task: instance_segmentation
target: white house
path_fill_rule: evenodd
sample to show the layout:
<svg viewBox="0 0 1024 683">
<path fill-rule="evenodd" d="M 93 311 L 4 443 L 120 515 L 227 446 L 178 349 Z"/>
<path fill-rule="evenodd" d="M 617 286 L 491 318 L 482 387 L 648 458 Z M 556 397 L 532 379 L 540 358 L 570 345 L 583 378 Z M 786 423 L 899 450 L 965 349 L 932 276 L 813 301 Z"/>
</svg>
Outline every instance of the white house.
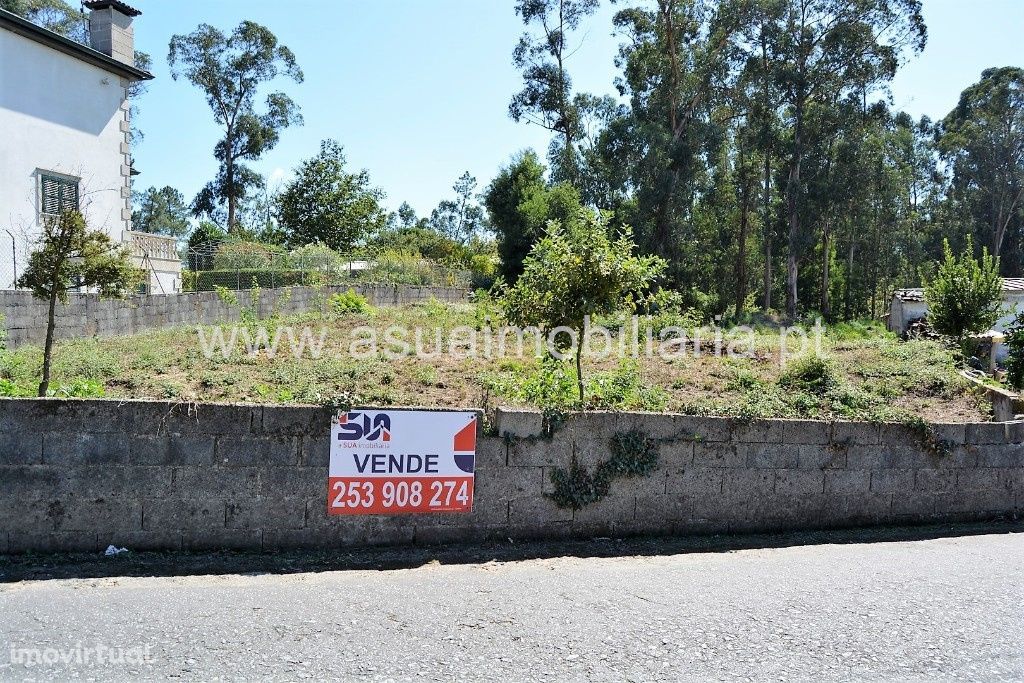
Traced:
<svg viewBox="0 0 1024 683">
<path fill-rule="evenodd" d="M 923 289 L 919 288 L 898 290 L 894 293 L 888 317 L 888 325 L 889 329 L 902 335 L 912 322 L 926 317 L 928 310 Z M 1003 315 L 993 326 L 993 331 L 1005 332 L 1018 313 L 1024 312 L 1024 278 L 1003 278 L 1003 301 L 1002 305 Z"/>
<path fill-rule="evenodd" d="M 130 132 L 128 90 L 130 83 L 153 78 L 152 74 L 136 67 L 132 21 L 140 12 L 117 0 L 90 0 L 83 3 L 88 10 L 89 47 L 38 26 L 14 14 L 0 10 L 0 289 L 11 289 L 39 235 L 44 220 L 65 210 L 78 208 L 91 228 L 104 230 L 116 240 L 129 244 L 138 265 L 149 273 L 148 291 L 159 293 L 179 290 L 181 265 L 173 238 L 132 232 Z"/>
</svg>

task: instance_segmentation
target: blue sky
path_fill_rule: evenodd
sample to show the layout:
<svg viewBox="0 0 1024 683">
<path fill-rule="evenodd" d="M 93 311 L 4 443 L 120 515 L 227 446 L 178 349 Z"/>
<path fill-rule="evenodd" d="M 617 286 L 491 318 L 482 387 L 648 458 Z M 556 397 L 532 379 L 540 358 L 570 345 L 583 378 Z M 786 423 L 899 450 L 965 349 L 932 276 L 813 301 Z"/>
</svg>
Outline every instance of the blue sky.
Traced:
<svg viewBox="0 0 1024 683">
<path fill-rule="evenodd" d="M 305 126 L 284 131 L 279 145 L 255 166 L 276 184 L 288 175 L 300 159 L 316 154 L 321 139 L 331 137 L 344 144 L 351 167 L 368 169 L 373 183 L 387 192 L 387 205 L 393 209 L 406 200 L 421 214 L 428 214 L 463 171 L 470 171 L 483 187 L 515 151 L 531 146 L 543 154 L 549 138 L 544 130 L 509 120 L 508 101 L 522 82 L 511 64 L 511 52 L 523 28 L 510 0 L 133 0 L 143 15 L 136 20 L 136 47 L 153 55 L 156 79 L 140 102 L 139 124 L 146 137 L 135 153 L 138 187 L 173 185 L 189 198 L 216 173 L 211 151 L 219 134 L 200 92 L 188 82 L 171 80 L 165 59 L 170 35 L 190 32 L 200 23 L 209 23 L 227 32 L 245 18 L 264 24 L 295 52 L 306 82 L 280 84 L 302 108 Z M 895 105 L 917 116 L 941 117 L 955 105 L 960 92 L 990 66 L 1024 65 L 1024 0 L 923 0 L 930 41 L 924 53 L 908 62 L 891 86 Z M 612 63 L 620 39 L 612 35 L 611 17 L 617 8 L 606 0 L 578 37 L 583 43 L 569 65 L 578 90 L 610 94 L 617 71 Z"/>
</svg>

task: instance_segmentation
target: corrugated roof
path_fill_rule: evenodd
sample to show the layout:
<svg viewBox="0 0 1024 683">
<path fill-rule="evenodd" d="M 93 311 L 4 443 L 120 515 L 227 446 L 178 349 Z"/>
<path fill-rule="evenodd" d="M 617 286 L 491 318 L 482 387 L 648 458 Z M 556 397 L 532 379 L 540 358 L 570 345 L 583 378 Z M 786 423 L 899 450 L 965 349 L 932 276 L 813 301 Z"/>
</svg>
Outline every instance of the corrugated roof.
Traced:
<svg viewBox="0 0 1024 683">
<path fill-rule="evenodd" d="M 920 302 L 924 301 L 924 290 L 921 288 L 908 288 L 894 291 L 894 297 L 906 302 Z M 1024 278 L 1002 278 L 1004 292 L 1020 292 L 1024 293 Z"/>
<path fill-rule="evenodd" d="M 906 302 L 919 302 L 924 301 L 924 294 L 923 289 L 917 288 L 908 289 L 896 290 L 894 293 L 894 297 Z"/>
</svg>

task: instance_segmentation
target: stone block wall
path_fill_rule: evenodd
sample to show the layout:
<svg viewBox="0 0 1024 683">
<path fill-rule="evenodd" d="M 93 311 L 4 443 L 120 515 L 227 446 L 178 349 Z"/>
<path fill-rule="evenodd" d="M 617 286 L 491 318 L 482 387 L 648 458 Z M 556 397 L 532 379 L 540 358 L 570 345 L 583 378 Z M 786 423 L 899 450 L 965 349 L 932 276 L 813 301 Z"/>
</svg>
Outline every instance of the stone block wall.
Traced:
<svg viewBox="0 0 1024 683">
<path fill-rule="evenodd" d="M 677 415 L 594 413 L 571 415 L 554 435 L 544 436 L 539 412 L 498 411 L 495 435 L 479 439 L 473 512 L 462 514 L 336 517 L 326 515 L 329 412 L 321 408 L 96 400 L 0 399 L 0 553 L 101 550 L 109 544 L 136 549 L 255 549 L 481 541 L 486 539 L 569 538 L 600 536 L 748 532 L 989 519 L 1019 514 L 1024 506 L 1024 422 L 935 425 L 932 434 L 946 443 L 941 456 L 922 446 L 921 432 L 904 426 L 804 421 L 738 421 Z M 591 471 L 608 456 L 613 436 L 635 429 L 657 448 L 660 464 L 649 476 L 614 480 L 606 498 L 576 510 L 555 505 L 551 473 L 574 460 Z"/>
<path fill-rule="evenodd" d="M 211 324 L 238 321 L 240 308 L 252 306 L 252 293 L 247 290 L 236 291 L 240 306 L 230 306 L 221 301 L 215 292 L 204 292 L 134 296 L 123 300 L 101 299 L 95 294 L 70 294 L 67 306 L 58 305 L 55 339 L 64 339 L 81 337 L 130 335 L 147 330 L 164 329 L 186 325 Z M 276 305 L 278 311 L 284 315 L 308 311 L 319 306 L 332 294 L 352 289 L 364 295 L 374 306 L 388 306 L 422 302 L 432 299 L 453 303 L 467 300 L 468 292 L 461 288 L 359 284 L 350 286 L 330 286 L 318 290 L 311 287 L 294 287 L 262 290 L 259 304 L 260 316 L 269 316 Z M 27 291 L 0 290 L 0 309 L 9 349 L 25 344 L 42 344 L 45 339 L 48 305 Z"/>
</svg>

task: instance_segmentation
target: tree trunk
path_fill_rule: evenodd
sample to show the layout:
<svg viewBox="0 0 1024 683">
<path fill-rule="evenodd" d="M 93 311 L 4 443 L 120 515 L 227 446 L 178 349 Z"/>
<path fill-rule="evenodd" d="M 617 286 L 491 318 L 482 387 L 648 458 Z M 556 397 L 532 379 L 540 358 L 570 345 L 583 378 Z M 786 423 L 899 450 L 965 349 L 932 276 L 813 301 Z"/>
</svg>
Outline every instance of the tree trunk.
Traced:
<svg viewBox="0 0 1024 683">
<path fill-rule="evenodd" d="M 850 320 L 852 316 L 851 305 L 851 292 L 854 281 L 853 273 L 855 249 L 855 241 L 851 238 L 847 256 L 847 269 L 844 292 L 844 320 Z"/>
<path fill-rule="evenodd" d="M 747 284 L 746 263 L 747 259 L 746 246 L 749 206 L 749 195 L 748 178 L 744 171 L 741 183 L 741 207 L 736 268 L 737 283 L 735 309 L 737 318 L 741 315 L 746 298 L 746 288 Z M 741 147 L 740 154 L 740 166 L 744 169 L 743 152 Z"/>
<path fill-rule="evenodd" d="M 578 384 L 579 398 L 581 405 L 584 401 L 584 383 L 582 373 L 582 367 L 581 358 L 583 347 L 582 334 L 577 345 L 575 362 L 576 361 L 577 376 Z"/>
<path fill-rule="evenodd" d="M 49 299 L 49 303 L 47 329 L 44 348 L 44 356 L 42 374 L 42 379 L 38 389 L 38 397 L 46 397 L 49 387 L 51 370 L 52 352 L 55 323 L 55 312 L 57 300 L 57 287 L 55 282 L 51 286 L 51 291 Z"/>
<path fill-rule="evenodd" d="M 766 154 L 764 167 L 763 222 L 764 244 L 764 254 L 765 258 L 763 278 L 764 295 L 763 300 L 763 307 L 766 312 L 771 308 L 772 302 L 773 275 L 772 264 L 772 236 L 770 206 L 770 182 L 771 164 L 770 157 Z"/>
<path fill-rule="evenodd" d="M 830 282 L 830 250 L 831 246 L 830 241 L 830 225 L 826 222 L 823 230 L 822 243 L 822 267 L 821 290 L 821 301 L 820 306 L 822 316 L 827 320 L 831 317 L 829 284 Z"/>
<path fill-rule="evenodd" d="M 235 232 L 235 225 L 236 203 L 234 183 L 234 169 L 233 158 L 229 157 L 226 162 L 225 183 L 225 189 L 227 193 L 227 203 L 228 207 L 227 224 L 227 231 L 230 234 Z"/>
<path fill-rule="evenodd" d="M 794 135 L 794 154 L 787 184 L 787 207 L 789 231 L 788 235 L 787 274 L 787 284 L 786 301 L 787 313 L 790 318 L 795 318 L 798 304 L 798 271 L 797 244 L 800 228 L 798 195 L 801 178 L 802 148 L 801 132 L 802 126 L 802 107 L 798 104 L 797 108 Z"/>
</svg>

